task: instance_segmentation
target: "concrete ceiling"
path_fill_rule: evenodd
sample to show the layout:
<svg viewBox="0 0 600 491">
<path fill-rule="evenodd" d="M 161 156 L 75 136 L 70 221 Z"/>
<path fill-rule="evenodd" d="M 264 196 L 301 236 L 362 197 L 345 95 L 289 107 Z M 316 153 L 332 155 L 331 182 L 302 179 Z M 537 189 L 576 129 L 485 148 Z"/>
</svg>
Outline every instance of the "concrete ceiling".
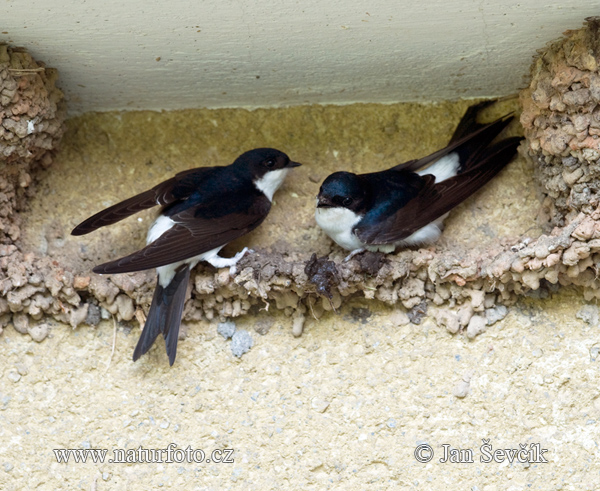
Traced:
<svg viewBox="0 0 600 491">
<path fill-rule="evenodd" d="M 565 29 L 579 29 L 585 17 L 600 13 L 600 0 L 523 1 L 495 0 L 433 0 L 418 2 L 403 0 L 376 0 L 369 2 L 357 0 L 168 0 L 0 0 L 0 41 L 28 48 L 34 57 L 60 70 L 60 84 L 67 96 L 71 113 L 126 109 L 173 109 L 197 107 L 247 107 L 326 103 L 426 101 L 507 95 L 524 86 L 533 54 L 548 41 L 558 38 Z"/>
</svg>

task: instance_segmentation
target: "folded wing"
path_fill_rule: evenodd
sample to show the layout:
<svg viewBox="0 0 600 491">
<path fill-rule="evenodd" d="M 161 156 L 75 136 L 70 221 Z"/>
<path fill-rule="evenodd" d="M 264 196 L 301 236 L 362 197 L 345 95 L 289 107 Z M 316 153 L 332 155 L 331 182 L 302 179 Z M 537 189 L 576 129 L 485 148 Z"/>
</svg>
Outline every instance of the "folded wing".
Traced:
<svg viewBox="0 0 600 491">
<path fill-rule="evenodd" d="M 415 232 L 443 215 L 462 202 L 492 179 L 514 156 L 520 141 L 521 137 L 513 137 L 501 141 L 489 147 L 481 154 L 478 163 L 469 170 L 446 180 L 436 183 L 434 177 L 430 175 L 423 176 L 425 183 L 419 194 L 402 207 L 394 214 L 386 218 L 382 214 L 382 220 L 376 225 L 371 221 L 367 227 L 357 227 L 355 232 L 359 239 L 369 245 L 390 244 L 407 238 Z"/>
<path fill-rule="evenodd" d="M 164 233 L 156 240 L 142 249 L 128 256 L 95 267 L 92 271 L 102 274 L 130 272 L 154 268 L 177 262 L 199 255 L 228 243 L 242 236 L 257 227 L 266 217 L 270 209 L 271 203 L 261 192 L 260 197 L 256 198 L 251 206 L 243 212 L 235 213 L 229 213 L 219 217 L 209 218 L 203 217 L 202 208 L 192 207 L 170 217 L 176 224 Z"/>
</svg>

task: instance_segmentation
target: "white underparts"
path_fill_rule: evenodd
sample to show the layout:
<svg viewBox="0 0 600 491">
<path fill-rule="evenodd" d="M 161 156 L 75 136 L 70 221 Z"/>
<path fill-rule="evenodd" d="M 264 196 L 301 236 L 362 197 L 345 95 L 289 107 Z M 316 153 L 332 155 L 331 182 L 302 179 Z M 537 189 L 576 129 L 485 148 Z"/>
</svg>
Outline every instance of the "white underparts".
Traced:
<svg viewBox="0 0 600 491">
<path fill-rule="evenodd" d="M 378 245 L 371 246 L 371 245 L 364 247 L 368 250 L 374 252 L 378 251 L 386 253 L 393 252 L 398 247 L 422 246 L 431 244 L 437 241 L 442 234 L 443 226 L 443 222 L 449 213 L 447 213 L 418 230 L 406 238 L 392 244 Z"/>
<path fill-rule="evenodd" d="M 353 232 L 353 229 L 363 217 L 346 208 L 340 207 L 332 207 L 322 208 L 316 207 L 315 218 L 317 223 L 325 232 L 325 233 L 339 245 L 344 248 L 352 251 L 357 249 L 364 248 L 364 245 Z"/>
<path fill-rule="evenodd" d="M 402 241 L 396 244 L 398 246 L 414 246 L 431 244 L 439 239 L 443 229 L 443 223 L 448 214 L 448 212 L 434 221 L 423 227 Z"/>
<path fill-rule="evenodd" d="M 285 169 L 281 169 L 269 171 L 260 179 L 254 182 L 257 189 L 263 192 L 268 199 L 272 201 L 274 194 L 281 185 L 285 179 L 290 169 L 286 168 Z"/>
<path fill-rule="evenodd" d="M 180 261 L 156 268 L 159 283 L 164 289 L 168 286 L 174 277 L 178 268 L 187 263 L 191 269 L 195 267 L 199 261 L 205 261 L 211 264 L 215 257 L 219 258 L 218 253 L 223 246 L 219 247 L 196 256 Z"/>
<path fill-rule="evenodd" d="M 325 232 L 332 239 L 343 248 L 353 252 L 347 259 L 365 250 L 376 252 L 391 253 L 398 247 L 403 247 L 425 245 L 430 244 L 438 240 L 442 232 L 444 219 L 449 215 L 446 214 L 418 230 L 408 237 L 404 239 L 391 244 L 373 245 L 368 245 L 364 243 L 354 234 L 353 229 L 362 217 L 347 209 L 342 207 L 336 207 L 334 208 L 317 208 L 315 215 L 317 223 Z"/>
<path fill-rule="evenodd" d="M 178 268 L 187 263 L 191 269 L 195 267 L 199 261 L 203 261 L 207 262 L 216 268 L 230 267 L 230 275 L 234 275 L 236 271 L 235 266 L 248 250 L 248 247 L 244 249 L 231 258 L 221 258 L 218 254 L 224 245 L 187 259 L 156 268 L 159 280 L 159 284 L 164 288 L 168 286 L 174 277 Z M 149 230 L 147 236 L 147 244 L 153 242 L 176 224 L 171 218 L 164 216 L 159 216 Z"/>
<path fill-rule="evenodd" d="M 434 175 L 436 182 L 440 182 L 449 178 L 456 176 L 460 167 L 459 156 L 457 152 L 453 152 L 441 158 L 428 167 L 417 172 L 421 176 L 429 174 Z"/>
</svg>

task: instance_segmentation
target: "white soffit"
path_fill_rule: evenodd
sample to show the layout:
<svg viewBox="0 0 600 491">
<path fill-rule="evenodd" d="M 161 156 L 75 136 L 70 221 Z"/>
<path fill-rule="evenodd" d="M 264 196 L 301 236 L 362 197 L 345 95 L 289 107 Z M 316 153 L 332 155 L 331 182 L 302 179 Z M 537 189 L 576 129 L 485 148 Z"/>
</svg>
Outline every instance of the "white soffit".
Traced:
<svg viewBox="0 0 600 491">
<path fill-rule="evenodd" d="M 538 0 L 507 1 L 439 0 L 421 1 L 297 0 L 167 0 L 0 0 L 0 42 L 26 47 L 34 57 L 60 70 L 60 85 L 67 97 L 71 113 L 127 109 L 174 109 L 198 107 L 250 107 L 292 105 L 310 103 L 399 102 L 498 96 L 514 93 L 526 84 L 529 67 L 536 51 L 568 29 L 579 29 L 587 16 L 600 14 L 600 0 L 568 0 L 545 2 Z"/>
</svg>

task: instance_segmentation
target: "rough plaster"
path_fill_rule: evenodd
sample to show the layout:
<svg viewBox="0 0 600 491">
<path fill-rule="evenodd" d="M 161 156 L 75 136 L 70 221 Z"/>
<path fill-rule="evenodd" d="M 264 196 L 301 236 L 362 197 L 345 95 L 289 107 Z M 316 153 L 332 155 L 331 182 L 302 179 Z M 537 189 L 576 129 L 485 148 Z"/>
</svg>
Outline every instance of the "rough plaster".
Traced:
<svg viewBox="0 0 600 491">
<path fill-rule="evenodd" d="M 302 337 L 292 335 L 294 319 L 272 307 L 236 319 L 239 328 L 250 331 L 256 345 L 239 360 L 231 354 L 229 343 L 217 334 L 216 321 L 185 322 L 176 364 L 169 370 L 161 343 L 137 363 L 130 362 L 139 327 L 138 321 L 103 321 L 96 327 L 73 328 L 49 319 L 50 335 L 41 344 L 7 326 L 0 338 L 1 377 L 0 381 L 0 488 L 5 489 L 247 489 L 396 489 L 424 487 L 431 489 L 595 489 L 599 476 L 598 308 L 583 301 L 581 290 L 568 288 L 545 299 L 525 299 L 510 308 L 508 316 L 471 340 L 465 330 L 453 335 L 429 316 L 419 325 L 408 323 L 404 311 L 358 297 L 346 303 L 337 314 L 325 311 L 318 321 L 308 314 Z M 67 237 L 68 229 L 83 216 L 140 186 L 203 160 L 226 161 L 251 142 L 280 145 L 306 166 L 278 193 L 272 216 L 247 242 L 270 251 L 282 246 L 282 229 L 292 249 L 303 250 L 308 240 L 320 255 L 332 249 L 330 242 L 311 226 L 312 201 L 318 185 L 308 177 L 342 165 L 356 170 L 433 150 L 447 138 L 467 105 L 461 104 L 297 108 L 252 112 L 238 110 L 88 115 L 71 120 L 53 166 L 40 175 L 36 194 L 25 217 L 24 244 L 57 256 L 77 250 L 84 239 Z M 532 183 L 533 167 L 519 158 L 490 185 L 451 216 L 441 247 L 463 247 L 533 230 L 540 201 Z M 235 464 L 58 464 L 52 451 L 56 448 L 165 449 L 169 443 L 203 449 L 235 448 Z M 82 266 L 100 261 L 100 255 L 124 253 L 142 241 L 147 216 L 141 223 L 133 219 L 102 234 L 85 238 L 88 250 Z M 519 448 L 519 444 L 539 443 L 547 450 L 548 464 L 480 463 L 482 438 L 490 439 L 494 448 Z M 417 463 L 413 454 L 417 444 L 429 443 L 440 457 L 442 444 L 474 449 L 475 463 Z M 390 120 L 413 129 L 401 135 L 386 129 Z M 263 122 L 234 144 L 229 142 L 253 121 Z M 305 117 L 314 124 L 313 133 L 294 132 Z M 283 230 L 292 207 L 300 226 Z"/>
<path fill-rule="evenodd" d="M 520 300 L 505 313 L 495 309 L 496 324 L 487 326 L 479 313 L 454 335 L 445 309 L 430 306 L 429 317 L 356 296 L 349 298 L 337 313 L 320 310 L 306 315 L 302 337 L 293 337 L 297 319 L 266 304 L 237 320 L 238 327 L 252 333 L 255 345 L 241 360 L 231 355 L 230 344 L 217 334 L 216 321 L 185 322 L 176 366 L 168 370 L 161 344 L 135 365 L 129 360 L 139 327 L 136 319 L 119 321 L 120 313 L 95 327 L 74 328 L 46 318 L 46 336 L 20 335 L 16 315 L 0 339 L 1 376 L 0 395 L 0 486 L 4 489 L 98 489 L 163 487 L 177 489 L 381 488 L 562 489 L 596 489 L 600 471 L 598 463 L 598 306 L 584 302 L 581 288 L 564 287 L 557 293 L 547 286 L 519 292 Z M 256 245 L 258 257 L 287 250 L 296 258 L 309 254 L 307 248 L 339 260 L 342 255 L 311 224 L 312 199 L 322 175 L 342 165 L 357 171 L 426 153 L 444 143 L 466 105 L 445 103 L 434 106 L 399 105 L 383 106 L 311 107 L 250 112 L 238 110 L 88 115 L 70 120 L 61 151 L 50 170 L 36 172 L 26 213 L 21 213 L 22 234 L 16 243 L 32 257 L 40 253 L 82 271 L 103 257 L 127 252 L 142 240 L 148 216 L 129 221 L 85 242 L 66 235 L 81 213 L 87 214 L 162 176 L 207 160 L 225 163 L 249 142 L 280 146 L 306 164 L 298 178 L 281 189 L 274 211 L 260 231 L 243 240 Z M 535 239 L 544 231 L 534 221 L 542 202 L 533 185 L 533 161 L 518 158 L 493 182 L 452 214 L 441 244 L 422 255 L 476 252 L 529 236 Z M 234 448 L 235 464 L 56 464 L 52 448 L 164 449 L 172 442 L 183 448 Z M 519 448 L 520 444 L 541 444 L 549 463 L 480 462 L 482 439 L 488 439 L 494 448 Z M 474 463 L 441 464 L 441 444 L 474 450 Z M 558 229 L 568 242 L 589 240 L 594 234 L 594 211 L 578 227 Z M 415 462 L 414 448 L 427 442 L 438 454 L 428 465 Z M 573 258 L 566 249 L 563 257 L 584 268 L 580 248 Z M 253 128 L 242 140 L 230 143 L 240 128 Z M 290 208 L 297 214 L 299 227 L 289 227 Z M 488 306 L 489 297 L 481 295 L 479 308 Z M 370 281 L 366 276 L 363 295 L 368 296 Z M 466 306 L 477 303 L 474 289 Z M 516 253 L 528 258 L 527 246 Z"/>
<path fill-rule="evenodd" d="M 127 109 L 175 109 L 197 107 L 251 107 L 322 103 L 426 101 L 475 97 L 494 97 L 518 92 L 526 83 L 524 76 L 536 50 L 568 28 L 578 28 L 585 17 L 597 14 L 600 4 L 597 0 L 550 1 L 541 6 L 538 0 L 473 2 L 468 0 L 415 2 L 388 0 L 365 3 L 357 0 L 295 1 L 208 0 L 196 3 L 188 0 L 123 2 L 119 0 L 89 0 L 85 2 L 61 0 L 4 0 L 0 6 L 0 41 L 27 47 L 35 57 L 58 69 L 71 113 Z"/>
<path fill-rule="evenodd" d="M 50 337 L 40 344 L 10 329 L 0 339 L 2 392 L 0 400 L 0 485 L 3 490 L 110 489 L 270 489 L 366 489 L 595 490 L 600 477 L 598 420 L 600 416 L 598 358 L 599 326 L 574 317 L 584 305 L 579 291 L 568 290 L 548 301 L 526 301 L 512 308 L 508 316 L 474 341 L 448 332 L 427 319 L 420 325 L 395 326 L 391 319 L 394 313 L 384 306 L 360 302 L 318 322 L 311 321 L 301 338 L 291 336 L 289 319 L 265 314 L 243 318 L 238 325 L 253 332 L 255 347 L 241 359 L 235 358 L 214 324 L 194 323 L 180 346 L 177 363 L 169 370 L 160 349 L 134 364 L 130 359 L 138 328 L 118 324 L 113 357 L 113 322 L 76 330 L 56 324 Z M 169 443 L 212 451 L 216 448 L 235 448 L 235 464 L 57 464 L 52 448 L 165 449 Z M 479 450 L 485 437 L 496 448 L 519 448 L 519 444 L 540 443 L 549 463 L 537 464 L 481 463 Z M 475 463 L 440 464 L 441 444 L 474 450 Z M 432 446 L 437 455 L 430 464 L 417 463 L 412 452 L 422 442 Z M 273 325 L 265 337 L 252 330 L 267 319 Z M 470 379 L 467 396 L 459 399 L 455 394 Z"/>
</svg>

